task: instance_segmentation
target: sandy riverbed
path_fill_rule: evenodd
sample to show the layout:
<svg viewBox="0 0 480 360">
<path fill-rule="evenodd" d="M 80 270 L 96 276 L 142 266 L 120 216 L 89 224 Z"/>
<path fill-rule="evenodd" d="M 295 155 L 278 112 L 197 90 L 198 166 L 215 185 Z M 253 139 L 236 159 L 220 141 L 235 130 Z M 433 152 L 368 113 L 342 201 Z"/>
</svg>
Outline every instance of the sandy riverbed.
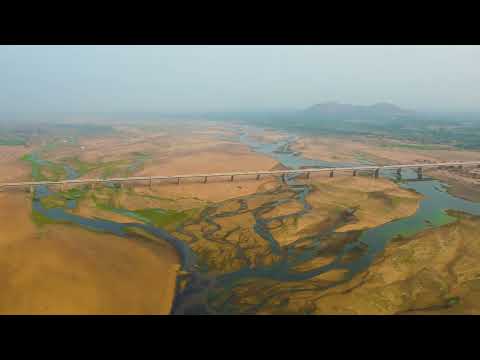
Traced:
<svg viewBox="0 0 480 360">
<path fill-rule="evenodd" d="M 31 219 L 31 198 L 23 193 L 0 193 L 0 221 L 2 228 L 0 235 L 0 313 L 7 314 L 165 314 L 169 313 L 174 294 L 176 274 L 178 268 L 179 260 L 174 250 L 167 244 L 160 250 L 153 251 L 134 241 L 107 234 L 96 233 L 72 225 L 50 224 L 38 226 Z"/>
</svg>

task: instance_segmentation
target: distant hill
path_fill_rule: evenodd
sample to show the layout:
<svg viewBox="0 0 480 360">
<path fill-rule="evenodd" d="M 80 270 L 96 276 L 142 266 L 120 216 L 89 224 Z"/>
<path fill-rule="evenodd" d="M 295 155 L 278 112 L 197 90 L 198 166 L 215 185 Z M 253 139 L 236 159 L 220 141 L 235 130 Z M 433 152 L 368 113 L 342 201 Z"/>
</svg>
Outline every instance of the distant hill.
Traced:
<svg viewBox="0 0 480 360">
<path fill-rule="evenodd" d="M 345 104 L 334 102 L 327 102 L 314 105 L 304 111 L 304 115 L 315 118 L 324 120 L 361 121 L 388 121 L 407 118 L 416 115 L 414 111 L 403 109 L 393 104 L 387 103 L 378 103 L 371 105 L 364 106 L 360 105 Z"/>
</svg>

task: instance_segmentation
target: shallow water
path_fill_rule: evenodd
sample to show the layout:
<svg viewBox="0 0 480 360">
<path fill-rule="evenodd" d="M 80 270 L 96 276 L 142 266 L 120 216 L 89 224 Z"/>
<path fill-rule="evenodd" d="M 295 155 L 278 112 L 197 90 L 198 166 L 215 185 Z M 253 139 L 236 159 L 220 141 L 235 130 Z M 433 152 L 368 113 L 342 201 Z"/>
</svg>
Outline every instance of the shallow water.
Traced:
<svg viewBox="0 0 480 360">
<path fill-rule="evenodd" d="M 256 223 L 253 230 L 269 243 L 272 253 L 283 255 L 280 260 L 269 266 L 253 268 L 247 267 L 212 279 L 206 271 L 198 271 L 195 254 L 185 242 L 180 240 L 163 230 L 148 224 L 141 218 L 124 209 L 115 209 L 115 211 L 131 217 L 134 222 L 127 224 L 123 224 L 108 220 L 86 218 L 72 214 L 61 208 L 45 209 L 38 200 L 49 193 L 48 188 L 38 186 L 33 204 L 35 210 L 51 219 L 73 223 L 91 230 L 108 232 L 123 237 L 135 236 L 128 232 L 128 228 L 141 228 L 156 237 L 170 242 L 177 250 L 181 258 L 182 268 L 192 274 L 190 282 L 184 291 L 178 294 L 175 300 L 174 313 L 198 313 L 213 312 L 196 297 L 200 294 L 213 290 L 227 292 L 241 280 L 253 278 L 267 278 L 282 281 L 301 281 L 334 269 L 346 269 L 350 271 L 347 279 L 368 268 L 376 256 L 383 250 L 390 240 L 399 235 L 408 236 L 428 228 L 442 225 L 456 220 L 444 212 L 447 208 L 480 215 L 480 204 L 468 201 L 449 195 L 440 181 L 425 179 L 417 182 L 417 174 L 412 170 L 404 170 L 402 174 L 403 181 L 400 186 L 407 189 L 413 189 L 424 196 L 416 213 L 409 217 L 393 221 L 384 225 L 364 231 L 355 242 L 345 245 L 333 263 L 305 272 L 295 272 L 291 268 L 299 263 L 312 259 L 318 255 L 322 245 L 322 236 L 312 239 L 310 245 L 299 253 L 292 254 L 289 250 L 281 249 L 267 227 L 267 222 L 254 212 Z M 242 133 L 237 140 L 251 147 L 255 151 L 273 157 L 284 165 L 294 169 L 306 166 L 311 167 L 339 167 L 356 165 L 345 163 L 335 163 L 306 159 L 289 151 L 289 144 L 297 138 L 293 135 L 282 141 L 272 144 L 260 143 L 249 137 L 246 133 Z M 302 213 L 310 210 L 305 198 L 309 191 L 309 187 L 296 182 L 294 176 L 287 179 L 290 188 L 297 192 L 296 199 L 304 205 Z M 361 255 L 348 262 L 342 261 L 344 255 L 357 248 L 367 249 Z M 396 180 L 396 173 L 387 170 L 380 175 Z M 66 167 L 67 176 L 72 179 L 78 176 L 74 170 Z M 213 223 L 207 209 L 202 214 L 202 220 Z M 221 312 L 234 312 L 227 302 Z M 76 200 L 70 200 L 66 208 L 75 208 Z M 39 164 L 43 161 L 36 156 L 35 159 Z M 260 207 L 257 212 L 264 210 Z M 241 209 L 231 213 L 238 213 Z"/>
<path fill-rule="evenodd" d="M 332 264 L 301 274 L 290 274 L 289 280 L 305 279 L 333 269 L 346 269 L 350 271 L 349 278 L 368 267 L 379 253 L 383 250 L 390 240 L 398 236 L 410 236 L 428 228 L 439 226 L 455 221 L 454 217 L 448 215 L 445 210 L 458 210 L 480 216 L 480 203 L 473 202 L 452 196 L 445 190 L 445 186 L 440 181 L 426 178 L 419 180 L 416 171 L 409 169 L 402 169 L 402 180 L 399 184 L 402 188 L 414 190 L 423 195 L 419 208 L 415 214 L 409 217 L 396 220 L 380 226 L 364 231 L 356 242 L 346 245 Z M 290 136 L 285 140 L 272 144 L 263 144 L 251 138 L 244 132 L 238 138 L 241 142 L 250 146 L 253 150 L 273 157 L 284 165 L 294 169 L 306 166 L 339 167 L 346 167 L 358 165 L 347 163 L 332 163 L 307 159 L 292 153 L 274 152 L 279 148 L 285 148 L 287 144 L 295 140 L 296 136 Z M 359 258 L 346 264 L 341 261 L 343 256 L 354 248 L 358 248 L 362 244 L 367 245 L 367 251 Z M 398 181 L 396 171 L 384 171 L 379 175 Z"/>
<path fill-rule="evenodd" d="M 45 208 L 40 201 L 42 197 L 52 194 L 52 190 L 45 186 L 36 186 L 32 204 L 33 210 L 52 220 L 74 224 L 78 225 L 90 230 L 109 233 L 123 237 L 135 237 L 128 232 L 128 228 L 140 228 L 158 238 L 166 241 L 173 245 L 179 254 L 183 269 L 187 271 L 191 270 L 195 264 L 195 255 L 185 243 L 162 229 L 143 223 L 129 223 L 125 224 L 103 219 L 91 218 L 87 218 L 64 211 L 67 209 L 75 209 L 78 202 L 74 199 L 66 201 L 66 209 L 62 208 Z M 68 165 L 64 166 L 68 179 L 72 180 L 78 178 L 78 173 Z M 31 159 L 41 165 L 48 162 L 39 158 L 38 154 L 34 154 Z M 117 212 L 134 218 L 133 213 L 123 209 L 115 209 Z M 111 186 L 113 184 L 106 184 Z"/>
</svg>

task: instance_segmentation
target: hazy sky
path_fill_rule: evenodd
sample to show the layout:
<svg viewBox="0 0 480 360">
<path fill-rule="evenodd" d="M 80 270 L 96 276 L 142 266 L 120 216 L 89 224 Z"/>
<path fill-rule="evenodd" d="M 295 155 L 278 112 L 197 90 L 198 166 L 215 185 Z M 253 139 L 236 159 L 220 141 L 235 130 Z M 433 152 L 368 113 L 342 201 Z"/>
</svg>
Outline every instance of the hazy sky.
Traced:
<svg viewBox="0 0 480 360">
<path fill-rule="evenodd" d="M 480 110 L 480 46 L 256 46 L 0 46 L 0 111 L 42 112 L 181 111 L 240 110 L 304 108 L 319 102 L 330 101 L 364 104 L 387 101 L 409 108 L 424 109 Z"/>
</svg>

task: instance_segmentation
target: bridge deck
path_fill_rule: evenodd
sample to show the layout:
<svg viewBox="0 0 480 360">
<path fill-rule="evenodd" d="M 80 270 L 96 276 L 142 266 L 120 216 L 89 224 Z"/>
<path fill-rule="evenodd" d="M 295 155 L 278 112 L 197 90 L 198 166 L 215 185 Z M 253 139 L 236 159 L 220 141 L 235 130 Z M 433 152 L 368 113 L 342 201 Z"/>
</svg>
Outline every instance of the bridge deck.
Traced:
<svg viewBox="0 0 480 360">
<path fill-rule="evenodd" d="M 291 170 L 255 171 L 231 172 L 221 173 L 189 174 L 166 176 L 153 176 L 131 177 L 113 178 L 103 179 L 99 178 L 95 179 L 82 179 L 70 180 L 48 181 L 19 182 L 11 183 L 0 183 L 0 188 L 5 187 L 21 187 L 25 186 L 81 184 L 104 183 L 116 183 L 140 181 L 167 180 L 191 179 L 196 178 L 225 177 L 253 175 L 279 175 L 311 173 L 338 171 L 386 170 L 409 168 L 420 168 L 452 166 L 463 166 L 480 165 L 480 159 L 479 161 L 457 162 L 429 163 L 422 163 L 398 165 L 374 166 L 342 167 L 320 168 L 312 168 Z"/>
</svg>

